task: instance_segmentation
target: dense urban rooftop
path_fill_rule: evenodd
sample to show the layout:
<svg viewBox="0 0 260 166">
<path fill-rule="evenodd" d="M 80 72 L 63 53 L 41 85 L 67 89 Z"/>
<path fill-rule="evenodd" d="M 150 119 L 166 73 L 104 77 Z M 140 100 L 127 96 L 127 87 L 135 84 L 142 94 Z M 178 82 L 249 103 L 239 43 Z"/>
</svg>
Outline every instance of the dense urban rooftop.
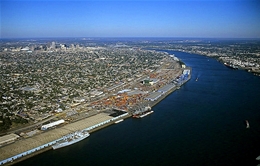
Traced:
<svg viewBox="0 0 260 166">
<path fill-rule="evenodd" d="M 207 40 L 195 39 L 191 40 L 183 39 L 174 40 L 167 38 L 161 39 L 157 38 L 143 39 L 107 39 L 103 40 L 99 39 L 55 39 L 29 40 L 25 39 L 15 40 L 2 40 L 0 47 L 0 74 L 1 78 L 0 87 L 1 96 L 0 101 L 0 131 L 5 131 L 10 128 L 15 128 L 23 126 L 22 124 L 30 124 L 40 122 L 45 119 L 49 119 L 66 110 L 66 117 L 70 117 L 79 113 L 82 109 L 90 111 L 94 108 L 96 110 L 102 110 L 108 107 L 117 107 L 121 109 L 131 109 L 135 102 L 141 101 L 151 93 L 168 83 L 173 79 L 171 76 L 181 74 L 173 70 L 161 72 L 164 69 L 172 69 L 179 68 L 181 63 L 176 63 L 179 59 L 164 52 L 152 51 L 157 49 L 181 51 L 199 54 L 212 57 L 217 59 L 230 67 L 244 69 L 258 75 L 260 74 L 260 42 L 257 40 Z M 148 80 L 147 84 L 138 84 L 148 78 L 156 78 L 156 83 L 150 85 Z M 135 91 L 128 92 L 126 97 L 124 88 L 128 88 Z M 129 94 L 133 94 L 133 99 L 129 99 Z M 116 95 L 118 91 L 123 94 Z"/>
<path fill-rule="evenodd" d="M 122 87 L 140 78 L 149 76 L 149 74 L 158 69 L 163 64 L 167 62 L 173 61 L 173 58 L 162 52 L 158 52 L 146 50 L 142 50 L 121 44 L 107 47 L 101 46 L 79 46 L 79 44 L 71 44 L 69 46 L 53 42 L 49 45 L 36 44 L 30 47 L 17 44 L 10 46 L 4 45 L 0 53 L 0 69 L 1 81 L 0 89 L 1 93 L 0 104 L 1 130 L 5 130 L 19 126 L 24 123 L 32 122 L 35 123 L 53 116 L 55 113 L 67 110 L 67 116 L 73 115 L 78 113 L 80 107 L 74 108 L 82 103 L 89 103 L 96 100 L 102 95 L 104 96 L 111 92 L 118 87 Z M 95 107 L 95 109 L 103 109 L 102 106 L 99 108 Z"/>
</svg>

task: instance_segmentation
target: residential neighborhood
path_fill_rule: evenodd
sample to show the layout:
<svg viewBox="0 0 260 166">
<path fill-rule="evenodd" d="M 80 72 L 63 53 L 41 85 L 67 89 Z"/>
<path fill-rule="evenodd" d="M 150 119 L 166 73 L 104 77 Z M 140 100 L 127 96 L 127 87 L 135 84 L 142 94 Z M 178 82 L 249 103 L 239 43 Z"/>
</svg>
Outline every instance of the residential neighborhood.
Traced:
<svg viewBox="0 0 260 166">
<path fill-rule="evenodd" d="M 161 69 L 171 68 L 172 69 L 181 67 L 178 62 L 178 58 L 171 56 L 164 52 L 158 52 L 151 50 L 144 50 L 134 47 L 129 47 L 123 44 L 117 44 L 106 47 L 101 44 L 98 46 L 82 46 L 72 44 L 68 47 L 64 44 L 58 44 L 52 41 L 50 45 L 35 45 L 30 47 L 17 45 L 8 47 L 4 45 L 0 54 L 0 58 L 1 68 L 0 72 L 1 76 L 1 84 L 0 89 L 1 93 L 0 104 L 1 113 L 0 114 L 0 130 L 4 131 L 38 123 L 43 123 L 52 120 L 56 120 L 62 118 L 69 120 L 74 120 L 80 117 L 72 118 L 81 113 L 82 118 L 92 111 L 97 112 L 114 107 L 126 110 L 133 108 L 136 103 L 144 100 L 148 93 L 155 90 L 168 83 L 175 76 L 182 73 L 171 70 L 164 72 L 160 74 Z M 129 99 L 127 104 L 121 101 L 117 101 L 118 95 Z M 127 91 L 131 91 L 127 96 L 125 95 Z M 150 78 L 155 80 L 151 83 Z M 161 78 L 156 80 L 155 76 Z M 128 98 L 132 95 L 132 99 Z M 128 88 L 129 90 L 123 90 Z"/>
</svg>

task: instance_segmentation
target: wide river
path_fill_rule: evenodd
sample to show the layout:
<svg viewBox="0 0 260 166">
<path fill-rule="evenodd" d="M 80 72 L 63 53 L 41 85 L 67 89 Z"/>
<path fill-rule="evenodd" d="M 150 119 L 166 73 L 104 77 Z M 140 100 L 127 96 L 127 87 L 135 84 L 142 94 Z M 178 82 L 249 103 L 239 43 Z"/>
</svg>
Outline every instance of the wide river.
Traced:
<svg viewBox="0 0 260 166">
<path fill-rule="evenodd" d="M 56 150 L 51 150 L 17 164 L 18 165 L 35 165 L 39 166 L 54 165 L 60 166 L 61 165 L 116 165 L 120 166 L 145 165 L 163 165 L 167 166 L 172 165 L 178 166 L 199 165 L 211 166 L 216 165 L 222 166 L 227 165 L 246 165 L 248 166 L 260 164 L 254 159 L 260 155 L 260 77 L 255 76 L 251 73 L 241 70 L 233 70 L 225 66 L 214 59 L 204 56 L 179 52 L 167 51 L 171 54 L 174 54 L 189 66 L 192 67 L 192 76 L 190 80 L 178 90 L 174 92 L 154 107 L 153 106 L 154 113 L 142 119 L 136 119 L 130 118 L 118 124 L 110 126 L 91 134 L 90 137 L 78 143 L 68 147 Z M 245 120 L 249 121 L 250 125 L 250 129 L 246 129 Z"/>
</svg>

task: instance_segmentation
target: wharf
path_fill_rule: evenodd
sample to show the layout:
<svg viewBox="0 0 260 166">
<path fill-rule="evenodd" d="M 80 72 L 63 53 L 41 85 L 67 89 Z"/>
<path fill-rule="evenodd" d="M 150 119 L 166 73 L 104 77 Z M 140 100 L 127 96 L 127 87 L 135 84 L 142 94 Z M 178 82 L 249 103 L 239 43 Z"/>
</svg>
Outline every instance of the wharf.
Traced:
<svg viewBox="0 0 260 166">
<path fill-rule="evenodd" d="M 188 81 L 190 80 L 191 76 L 191 68 L 190 67 L 186 68 L 190 70 L 190 73 L 187 79 L 188 80 L 186 80 L 179 85 L 174 87 L 158 98 L 157 100 L 153 101 L 149 101 L 148 104 L 152 107 L 154 107 L 156 105 L 170 94 L 176 90 L 178 89 L 184 84 Z"/>
<path fill-rule="evenodd" d="M 26 154 L 26 155 L 18 158 L 14 158 L 11 162 L 4 163 L 4 165 L 12 165 L 28 158 L 36 155 L 48 150 L 52 149 L 49 143 L 59 139 L 68 134 L 76 131 L 85 129 L 90 128 L 89 132 L 91 133 L 100 129 L 108 126 L 114 124 L 118 120 L 127 118 L 132 116 L 128 114 L 115 120 L 113 119 L 116 118 L 111 116 L 107 113 L 102 112 L 102 113 L 97 114 L 84 119 L 82 119 L 72 123 L 43 132 L 32 137 L 20 139 L 14 143 L 6 145 L 0 148 L 0 165 L 2 165 L 1 162 L 2 161 L 17 155 L 24 153 L 43 145 L 48 145 L 41 149 L 37 150 L 33 150 L 30 154 Z M 170 94 L 191 79 L 191 74 L 189 74 L 189 77 L 178 86 L 174 86 L 158 98 L 157 100 L 144 102 L 143 104 L 148 104 L 152 107 L 159 103 L 161 101 Z M 97 124 L 103 123 L 101 126 Z M 98 127 L 91 128 L 96 125 Z"/>
<path fill-rule="evenodd" d="M 64 126 L 46 131 L 29 138 L 21 139 L 15 142 L 16 143 L 9 144 L 0 148 L 0 161 L 7 159 L 30 150 L 43 145 L 51 142 L 55 140 L 59 139 L 65 135 L 74 132 L 78 130 L 82 130 L 101 123 L 105 121 L 107 121 L 111 120 L 111 122 L 105 124 L 98 127 L 94 128 L 89 131 L 91 133 L 104 127 L 114 124 L 115 121 L 112 121 L 113 117 L 106 113 L 100 113 L 98 114 L 78 121 L 73 123 L 68 124 Z M 14 160 L 11 162 L 6 163 L 6 165 L 11 165 L 21 161 L 50 149 L 52 149 L 51 146 L 47 146 L 47 147 L 40 150 L 37 150 L 30 154 Z M 130 114 L 125 116 L 118 119 L 117 120 L 125 118 L 130 117 Z"/>
<path fill-rule="evenodd" d="M 154 107 L 156 105 L 160 102 L 170 94 L 176 90 L 178 88 L 176 87 L 173 88 L 157 99 L 158 100 L 153 101 L 149 101 L 149 103 L 147 103 L 151 106 L 149 107 Z"/>
<path fill-rule="evenodd" d="M 170 94 L 181 87 L 184 84 L 189 81 L 191 77 L 191 73 L 192 69 L 189 67 L 185 68 L 191 71 L 190 72 L 190 73 L 187 79 L 182 82 L 183 83 L 176 85 L 178 86 L 172 86 L 172 88 L 170 89 L 155 100 L 153 101 L 145 101 L 141 104 L 144 106 L 150 105 L 148 106 L 153 107 L 156 105 L 160 102 Z M 134 112 L 136 108 L 134 107 L 129 111 L 133 113 Z"/>
</svg>

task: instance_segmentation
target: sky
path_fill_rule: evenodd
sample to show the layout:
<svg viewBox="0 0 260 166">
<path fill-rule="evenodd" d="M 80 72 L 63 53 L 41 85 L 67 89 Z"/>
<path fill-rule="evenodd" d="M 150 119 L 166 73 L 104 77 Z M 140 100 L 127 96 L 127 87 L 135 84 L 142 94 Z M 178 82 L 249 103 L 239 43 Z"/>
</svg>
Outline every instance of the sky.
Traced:
<svg viewBox="0 0 260 166">
<path fill-rule="evenodd" d="M 24 0 L 0 0 L 0 38 L 24 38 L 57 37 L 183 37 L 216 38 L 260 38 L 260 1 L 256 0 L 136 0 L 132 1 L 128 0 L 119 0 L 115 1 L 105 0 L 81 0 L 77 1 L 67 0 L 32 0 L 28 1 Z"/>
</svg>

